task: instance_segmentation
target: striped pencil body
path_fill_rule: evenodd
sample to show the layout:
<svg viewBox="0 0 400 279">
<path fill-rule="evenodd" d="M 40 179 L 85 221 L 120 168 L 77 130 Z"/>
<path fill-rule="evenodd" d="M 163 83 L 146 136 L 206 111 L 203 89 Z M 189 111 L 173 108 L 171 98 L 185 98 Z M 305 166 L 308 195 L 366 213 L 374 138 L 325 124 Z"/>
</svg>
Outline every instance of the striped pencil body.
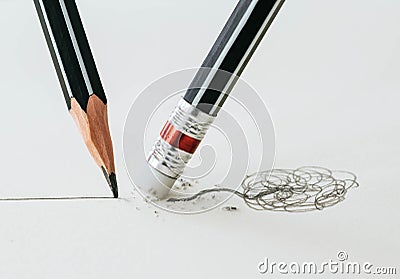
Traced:
<svg viewBox="0 0 400 279">
<path fill-rule="evenodd" d="M 80 131 L 87 147 L 96 164 L 101 168 L 113 193 L 114 197 L 118 197 L 118 192 L 115 171 L 113 149 L 108 123 L 107 106 L 107 100 L 90 48 L 79 14 L 76 4 L 74 0 L 34 0 L 35 5 L 44 34 L 69 111 Z"/>
<path fill-rule="evenodd" d="M 154 193 L 160 189 L 155 196 L 161 198 L 167 193 L 164 189 L 172 187 L 174 180 L 179 177 L 209 128 L 247 64 L 260 42 L 272 23 L 283 4 L 285 0 L 240 0 L 207 56 L 192 81 L 186 93 L 170 116 L 154 145 L 147 162 L 157 175 L 157 179 L 165 185 L 150 187 L 150 192 Z"/>
</svg>

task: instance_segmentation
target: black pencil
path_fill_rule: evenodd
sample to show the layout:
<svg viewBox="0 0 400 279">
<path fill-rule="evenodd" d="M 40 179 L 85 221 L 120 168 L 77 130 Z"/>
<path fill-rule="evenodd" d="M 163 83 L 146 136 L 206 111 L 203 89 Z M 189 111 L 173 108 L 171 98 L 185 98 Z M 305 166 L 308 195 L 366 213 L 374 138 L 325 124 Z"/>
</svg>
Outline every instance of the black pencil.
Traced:
<svg viewBox="0 0 400 279">
<path fill-rule="evenodd" d="M 118 197 L 118 191 L 115 171 L 113 149 L 108 123 L 107 108 L 107 100 L 89 45 L 79 14 L 76 4 L 74 0 L 34 0 L 35 5 L 45 37 L 68 108 L 84 139 L 86 145 L 91 155 L 102 170 L 109 185 L 114 197 Z"/>
<path fill-rule="evenodd" d="M 155 143 L 148 159 L 148 163 L 152 171 L 151 175 L 146 176 L 147 181 L 146 185 L 139 185 L 147 194 L 163 199 L 168 193 L 175 181 L 182 173 L 186 165 L 199 145 L 222 105 L 225 101 L 266 32 L 269 28 L 283 4 L 285 0 L 240 0 L 224 27 L 199 70 L 196 74 L 184 96 L 180 101 L 161 131 L 158 139 Z"/>
<path fill-rule="evenodd" d="M 231 91 L 235 83 L 240 76 L 257 47 L 279 11 L 285 0 L 240 0 L 214 44 L 201 66 L 205 68 L 211 68 L 221 70 L 221 72 L 205 70 L 200 69 L 195 76 L 184 97 L 187 102 L 205 112 L 215 116 Z M 234 75 L 224 74 L 223 70 Z"/>
</svg>

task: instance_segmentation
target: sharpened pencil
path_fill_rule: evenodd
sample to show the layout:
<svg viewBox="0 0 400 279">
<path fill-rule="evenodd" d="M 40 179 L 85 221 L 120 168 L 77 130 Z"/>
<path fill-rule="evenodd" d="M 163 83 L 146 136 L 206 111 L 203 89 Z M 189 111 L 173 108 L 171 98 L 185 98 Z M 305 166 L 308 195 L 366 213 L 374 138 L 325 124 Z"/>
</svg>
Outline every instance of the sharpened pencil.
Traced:
<svg viewBox="0 0 400 279">
<path fill-rule="evenodd" d="M 80 132 L 91 155 L 102 171 L 112 192 L 114 197 L 118 197 L 118 190 L 115 172 L 113 149 L 108 123 L 107 104 L 107 99 L 97 70 L 76 4 L 74 0 L 34 0 L 34 2 L 45 37 L 56 71 L 67 105 L 68 109 Z"/>
</svg>

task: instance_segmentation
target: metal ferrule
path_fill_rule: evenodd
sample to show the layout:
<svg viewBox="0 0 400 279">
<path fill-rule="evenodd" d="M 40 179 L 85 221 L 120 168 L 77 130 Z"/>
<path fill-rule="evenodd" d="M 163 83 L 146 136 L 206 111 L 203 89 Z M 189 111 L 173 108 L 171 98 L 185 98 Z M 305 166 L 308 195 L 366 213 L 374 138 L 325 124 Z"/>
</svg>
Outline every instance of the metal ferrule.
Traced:
<svg viewBox="0 0 400 279">
<path fill-rule="evenodd" d="M 178 178 L 182 173 L 186 165 L 191 158 L 197 146 L 204 137 L 215 117 L 201 111 L 187 102 L 182 98 L 172 113 L 154 145 L 148 158 L 149 165 L 160 172 L 172 178 Z"/>
</svg>

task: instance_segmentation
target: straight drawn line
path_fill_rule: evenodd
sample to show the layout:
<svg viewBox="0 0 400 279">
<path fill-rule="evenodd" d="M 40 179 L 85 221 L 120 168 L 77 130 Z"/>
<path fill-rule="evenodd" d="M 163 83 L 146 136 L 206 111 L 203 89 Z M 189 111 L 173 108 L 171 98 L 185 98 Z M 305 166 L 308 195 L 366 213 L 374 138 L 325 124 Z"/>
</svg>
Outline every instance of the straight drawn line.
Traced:
<svg viewBox="0 0 400 279">
<path fill-rule="evenodd" d="M 54 200 L 92 200 L 111 199 L 116 199 L 113 197 L 31 197 L 25 197 L 23 198 L 0 198 L 0 202 L 3 201 L 41 201 L 45 200 L 49 201 Z"/>
</svg>

